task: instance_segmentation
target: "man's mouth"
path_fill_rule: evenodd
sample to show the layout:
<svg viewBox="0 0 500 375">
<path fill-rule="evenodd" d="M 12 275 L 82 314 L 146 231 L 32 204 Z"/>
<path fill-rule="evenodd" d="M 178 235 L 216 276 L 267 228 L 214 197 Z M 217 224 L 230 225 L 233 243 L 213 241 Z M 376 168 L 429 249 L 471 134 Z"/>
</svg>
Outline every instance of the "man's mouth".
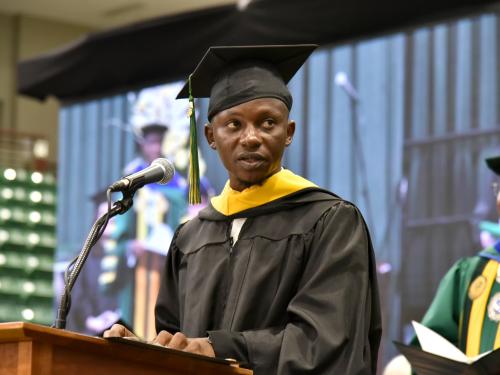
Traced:
<svg viewBox="0 0 500 375">
<path fill-rule="evenodd" d="M 243 154 L 238 157 L 238 161 L 245 166 L 251 167 L 255 167 L 259 165 L 265 161 L 265 159 L 262 155 L 254 153 L 246 153 L 248 154 Z"/>
</svg>

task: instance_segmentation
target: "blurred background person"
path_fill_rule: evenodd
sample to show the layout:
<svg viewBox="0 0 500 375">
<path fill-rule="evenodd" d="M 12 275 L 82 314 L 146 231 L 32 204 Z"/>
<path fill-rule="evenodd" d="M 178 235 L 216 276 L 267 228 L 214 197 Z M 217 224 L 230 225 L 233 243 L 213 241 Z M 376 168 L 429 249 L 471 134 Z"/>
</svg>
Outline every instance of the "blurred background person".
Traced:
<svg viewBox="0 0 500 375">
<path fill-rule="evenodd" d="M 432 303 L 423 318 L 421 323 L 441 335 L 457 347 L 470 358 L 500 347 L 500 243 L 498 236 L 500 229 L 498 223 L 488 222 L 481 222 L 480 227 L 483 238 L 487 237 L 486 247 L 474 256 L 459 259 L 449 270 L 441 281 Z M 389 363 L 385 370 L 384 375 L 411 374 L 410 364 L 402 356 L 398 356 Z M 486 159 L 486 164 L 496 175 L 500 177 L 500 155 Z M 497 213 L 500 217 L 500 193 L 498 181 L 494 181 L 493 186 L 493 193 L 496 203 Z M 418 345 L 418 339 L 414 337 L 411 344 Z M 483 235 L 487 232 L 488 236 Z"/>
<path fill-rule="evenodd" d="M 111 236 L 116 242 L 116 248 L 104 259 L 100 281 L 101 287 L 108 295 L 117 294 L 122 321 L 133 327 L 139 336 L 146 337 L 154 333 L 153 311 L 159 286 L 160 271 L 164 264 L 164 259 L 174 232 L 186 213 L 187 205 L 187 182 L 181 173 L 175 173 L 172 179 L 166 185 L 148 184 L 136 193 L 132 209 L 116 218 L 116 225 Z M 132 123 L 137 145 L 138 156 L 125 166 L 123 174 L 128 175 L 148 167 L 156 158 L 165 157 L 164 146 L 167 135 L 172 127 L 175 131 L 175 120 L 184 121 L 182 117 L 175 117 L 175 109 L 171 103 L 171 89 L 166 86 L 141 91 L 133 110 Z M 186 116 L 185 110 L 181 115 Z"/>
</svg>

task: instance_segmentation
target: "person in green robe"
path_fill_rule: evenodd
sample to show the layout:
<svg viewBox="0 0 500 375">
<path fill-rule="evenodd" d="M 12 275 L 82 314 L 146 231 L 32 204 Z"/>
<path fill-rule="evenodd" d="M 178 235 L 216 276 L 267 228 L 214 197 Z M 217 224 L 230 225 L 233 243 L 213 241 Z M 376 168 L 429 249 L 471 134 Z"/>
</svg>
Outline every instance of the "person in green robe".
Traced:
<svg viewBox="0 0 500 375">
<path fill-rule="evenodd" d="M 439 334 L 463 351 L 466 355 L 471 357 L 500 347 L 500 240 L 494 244 L 484 249 L 474 256 L 459 259 L 448 271 L 441 281 L 435 296 L 421 323 Z M 385 374 L 411 374 L 411 369 L 408 363 L 400 357 L 387 366 Z M 486 164 L 496 175 L 500 175 L 500 156 L 486 159 Z M 494 183 L 494 193 L 498 213 L 500 217 L 500 192 Z M 415 345 L 419 344 L 416 337 L 411 342 Z"/>
<path fill-rule="evenodd" d="M 217 152 L 230 177 L 224 188 L 197 216 L 177 228 L 166 261 L 156 307 L 157 336 L 152 342 L 174 349 L 220 358 L 231 358 L 250 367 L 255 375 L 334 374 L 375 374 L 381 331 L 380 310 L 373 249 L 368 230 L 361 214 L 355 205 L 282 167 L 283 152 L 293 141 L 295 122 L 289 118 L 292 98 L 286 84 L 316 47 L 311 45 L 278 46 L 211 47 L 178 97 L 209 97 L 208 123 L 205 127 L 205 137 L 210 147 Z M 115 325 L 105 333 L 105 337 L 134 335 L 123 326 Z"/>
<path fill-rule="evenodd" d="M 469 356 L 474 356 L 500 347 L 500 240 L 493 245 L 479 252 L 476 256 L 464 258 L 457 261 L 442 279 L 434 300 L 422 320 L 422 324 L 436 331 L 458 347 Z M 500 156 L 486 159 L 487 166 L 496 174 L 500 176 Z M 500 216 L 500 192 L 495 188 L 495 194 L 497 209 Z"/>
</svg>

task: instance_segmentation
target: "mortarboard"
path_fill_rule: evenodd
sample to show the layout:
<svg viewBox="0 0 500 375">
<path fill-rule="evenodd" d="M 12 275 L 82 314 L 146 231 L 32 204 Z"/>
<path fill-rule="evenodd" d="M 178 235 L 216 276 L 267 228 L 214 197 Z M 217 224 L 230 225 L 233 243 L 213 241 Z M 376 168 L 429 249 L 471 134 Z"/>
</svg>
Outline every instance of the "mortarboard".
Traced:
<svg viewBox="0 0 500 375">
<path fill-rule="evenodd" d="M 150 123 L 143 125 L 140 127 L 140 131 L 143 138 L 144 137 L 150 133 L 164 133 L 168 131 L 168 127 L 166 124 L 158 123 Z"/>
<path fill-rule="evenodd" d="M 221 111 L 254 99 L 263 98 L 275 98 L 283 101 L 290 111 L 292 104 L 292 97 L 286 85 L 304 63 L 309 56 L 318 46 L 313 44 L 301 45 L 271 45 L 249 46 L 224 46 L 210 47 L 176 98 L 189 98 L 190 104 L 190 136 L 189 203 L 199 203 L 201 199 L 199 193 L 199 178 L 197 148 L 197 139 L 194 106 L 194 97 L 209 97 L 208 117 L 209 121 Z"/>
<path fill-rule="evenodd" d="M 497 157 L 493 157 L 485 159 L 487 166 L 494 172 L 498 175 L 500 175 L 500 156 L 495 156 Z"/>
</svg>

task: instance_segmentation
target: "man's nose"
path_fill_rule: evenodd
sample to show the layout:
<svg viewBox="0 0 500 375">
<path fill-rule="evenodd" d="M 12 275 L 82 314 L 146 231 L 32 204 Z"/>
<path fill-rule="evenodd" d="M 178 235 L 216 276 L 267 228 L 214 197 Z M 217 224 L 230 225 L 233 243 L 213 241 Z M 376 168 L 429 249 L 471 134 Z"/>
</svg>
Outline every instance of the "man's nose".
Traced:
<svg viewBox="0 0 500 375">
<path fill-rule="evenodd" d="M 252 125 L 247 125 L 244 130 L 241 137 L 241 141 L 242 145 L 243 145 L 250 148 L 254 148 L 259 146 L 261 142 L 258 130 Z"/>
</svg>

